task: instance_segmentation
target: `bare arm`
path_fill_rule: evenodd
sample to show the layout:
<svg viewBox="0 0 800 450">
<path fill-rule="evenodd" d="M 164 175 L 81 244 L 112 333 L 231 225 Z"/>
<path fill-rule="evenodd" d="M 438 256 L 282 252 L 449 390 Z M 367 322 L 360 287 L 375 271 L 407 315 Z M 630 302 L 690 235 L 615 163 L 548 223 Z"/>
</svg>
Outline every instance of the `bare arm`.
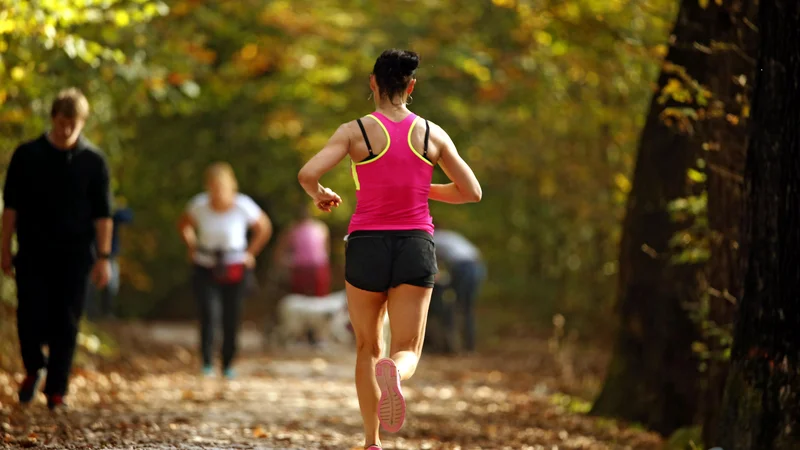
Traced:
<svg viewBox="0 0 800 450">
<path fill-rule="evenodd" d="M 112 218 L 99 218 L 94 221 L 96 233 L 96 242 L 98 254 L 109 255 L 111 251 L 113 224 Z"/>
<path fill-rule="evenodd" d="M 248 247 L 247 252 L 255 257 L 260 253 L 271 237 L 273 229 L 271 221 L 267 215 L 262 212 L 258 220 L 249 227 L 254 232 Z"/>
<path fill-rule="evenodd" d="M 190 251 L 190 252 L 195 251 L 197 240 L 194 220 L 188 212 L 184 212 L 181 216 L 178 222 L 178 227 L 182 240 Z"/>
<path fill-rule="evenodd" d="M 16 228 L 17 213 L 15 209 L 5 208 L 2 213 L 2 232 L 0 244 L 3 252 L 11 253 L 12 238 Z"/>
<path fill-rule="evenodd" d="M 17 219 L 17 209 L 23 201 L 23 194 L 24 190 L 21 183 L 24 176 L 23 167 L 22 147 L 18 147 L 12 155 L 6 174 L 3 190 L 3 199 L 2 230 L 0 238 L 0 249 L 5 259 L 4 264 L 9 266 L 2 269 L 10 271 L 12 238 L 16 229 Z"/>
<path fill-rule="evenodd" d="M 307 162 L 303 167 L 298 174 L 298 180 L 301 185 L 308 195 L 314 199 L 316 204 L 320 201 L 332 201 L 335 206 L 342 201 L 336 194 L 322 186 L 319 182 L 320 178 L 338 164 L 348 154 L 350 143 L 350 134 L 347 124 L 343 124 L 336 131 L 329 140 L 325 147 Z"/>
<path fill-rule="evenodd" d="M 482 199 L 482 189 L 472 170 L 460 156 L 453 142 L 447 133 L 440 129 L 443 136 L 442 149 L 438 163 L 452 182 L 447 184 L 432 184 L 429 195 L 429 199 L 442 202 L 454 204 L 477 202 Z"/>
<path fill-rule="evenodd" d="M 98 172 L 93 184 L 91 185 L 90 200 L 96 233 L 96 249 L 98 254 L 109 255 L 111 251 L 113 225 L 110 188 L 110 177 L 108 165 L 104 158 L 101 161 Z"/>
</svg>

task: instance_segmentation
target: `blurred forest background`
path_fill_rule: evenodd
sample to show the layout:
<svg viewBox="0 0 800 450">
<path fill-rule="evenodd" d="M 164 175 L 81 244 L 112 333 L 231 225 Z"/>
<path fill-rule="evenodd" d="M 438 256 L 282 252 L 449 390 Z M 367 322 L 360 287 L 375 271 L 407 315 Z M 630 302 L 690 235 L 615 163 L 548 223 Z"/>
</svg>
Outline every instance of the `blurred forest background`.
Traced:
<svg viewBox="0 0 800 450">
<path fill-rule="evenodd" d="M 107 153 L 113 168 L 115 192 L 134 210 L 137 219 L 123 234 L 121 305 L 125 316 L 133 317 L 193 314 L 186 294 L 187 262 L 174 223 L 190 197 L 202 189 L 201 171 L 210 161 L 222 159 L 234 164 L 243 191 L 257 199 L 279 229 L 307 199 L 295 180 L 298 169 L 321 146 L 340 123 L 371 111 L 367 80 L 376 56 L 387 47 L 414 48 L 423 58 L 412 109 L 444 126 L 477 173 L 487 194 L 483 203 L 465 208 L 433 204 L 436 221 L 463 232 L 484 250 L 491 274 L 481 304 L 497 316 L 508 310 L 508 320 L 521 318 L 526 327 L 549 322 L 555 313 L 563 314 L 574 327 L 588 333 L 607 333 L 614 298 L 620 226 L 634 162 L 637 142 L 676 8 L 676 1 L 576 0 L 517 4 L 512 1 L 457 2 L 273 1 L 72 1 L 18 2 L 6 0 L 0 20 L 1 77 L 0 158 L 7 163 L 15 146 L 47 129 L 49 101 L 63 85 L 76 85 L 86 92 L 94 111 L 85 133 Z M 340 267 L 344 256 L 341 240 L 354 204 L 354 185 L 344 164 L 324 181 L 348 200 L 327 219 L 333 231 L 333 254 Z M 265 283 L 269 269 L 268 248 L 260 266 Z"/>
<path fill-rule="evenodd" d="M 192 318 L 195 314 L 187 282 L 189 264 L 174 224 L 189 198 L 202 189 L 202 169 L 213 160 L 228 160 L 236 169 L 242 191 L 253 197 L 270 215 L 279 234 L 300 205 L 310 203 L 296 182 L 297 171 L 323 144 L 340 123 L 372 111 L 367 81 L 376 56 L 387 47 L 411 48 L 422 55 L 412 110 L 446 128 L 483 185 L 483 202 L 467 206 L 431 205 L 438 226 L 459 230 L 482 249 L 490 274 L 479 302 L 480 332 L 485 343 L 532 333 L 551 334 L 615 348 L 605 385 L 594 403 L 592 412 L 627 418 L 666 434 L 693 424 L 716 422 L 730 352 L 734 307 L 741 294 L 739 236 L 747 120 L 757 56 L 756 0 L 441 0 L 374 2 L 358 0 L 268 1 L 43 0 L 39 2 L 0 0 L 0 164 L 7 164 L 14 147 L 46 130 L 50 100 L 61 87 L 74 84 L 85 91 L 94 111 L 85 133 L 109 155 L 117 201 L 133 208 L 135 219 L 122 233 L 120 313 L 123 318 L 162 319 Z M 354 203 L 354 186 L 344 163 L 322 181 L 344 197 L 343 205 L 325 218 L 333 233 L 334 288 L 343 287 L 343 237 Z M 278 291 L 268 248 L 260 258 L 258 278 L 263 289 L 248 302 L 254 318 Z M 3 279 L 4 306 L 0 332 L 13 333 L 13 283 Z M 16 350 L 11 340 L 3 339 L 6 355 Z"/>
</svg>

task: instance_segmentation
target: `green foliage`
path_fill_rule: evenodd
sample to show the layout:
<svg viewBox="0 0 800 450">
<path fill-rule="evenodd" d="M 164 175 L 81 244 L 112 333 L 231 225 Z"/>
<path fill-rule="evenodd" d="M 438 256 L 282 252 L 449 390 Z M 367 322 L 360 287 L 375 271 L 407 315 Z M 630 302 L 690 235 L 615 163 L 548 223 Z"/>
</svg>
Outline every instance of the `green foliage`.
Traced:
<svg viewBox="0 0 800 450">
<path fill-rule="evenodd" d="M 557 393 L 550 396 L 550 402 L 555 405 L 559 406 L 572 413 L 579 414 L 587 414 L 591 409 L 592 404 L 584 400 L 560 393 Z"/>
<path fill-rule="evenodd" d="M 4 57 L 5 67 L 23 66 L 26 74 L 3 106 L 2 114 L 18 118 L 1 126 L 5 161 L 15 144 L 42 131 L 48 99 L 64 84 L 77 84 L 87 91 L 95 113 L 88 133 L 111 157 L 118 192 L 136 212 L 136 221 L 123 236 L 123 304 L 130 314 L 148 314 L 186 282 L 185 253 L 173 226 L 188 199 L 202 188 L 201 171 L 211 160 L 228 160 L 235 166 L 242 190 L 263 204 L 278 228 L 287 222 L 296 205 L 309 201 L 296 184 L 296 172 L 324 143 L 340 123 L 371 111 L 367 81 L 375 57 L 386 47 L 410 47 L 423 55 L 412 110 L 446 128 L 483 184 L 484 201 L 470 206 L 431 205 L 439 225 L 461 230 L 482 248 L 489 266 L 490 278 L 483 294 L 488 303 L 515 308 L 533 304 L 534 319 L 547 320 L 560 311 L 578 328 L 604 327 L 597 317 L 610 317 L 616 283 L 617 244 L 637 139 L 677 4 L 669 0 L 638 2 L 575 0 L 562 2 L 454 1 L 400 3 L 325 0 L 303 1 L 170 2 L 169 14 L 159 2 L 103 1 L 102 21 L 85 20 L 100 3 L 76 0 L 52 5 L 70 5 L 80 22 L 54 25 L 58 36 L 81 36 L 90 55 L 82 57 L 62 47 L 45 45 L 48 35 L 30 27 L 27 38 L 13 37 L 14 55 L 30 54 L 24 65 L 21 56 Z M 322 180 L 346 199 L 341 208 L 325 218 L 340 235 L 354 207 L 354 187 L 345 163 Z M 701 104 L 703 90 L 683 79 L 676 68 L 674 98 Z M 334 239 L 334 255 L 341 257 L 340 239 Z M 686 109 L 677 112 L 695 120 Z M 445 179 L 437 168 L 436 181 Z"/>
<path fill-rule="evenodd" d="M 704 448 L 702 441 L 702 427 L 698 426 L 677 429 L 669 438 L 664 447 L 665 450 L 703 450 Z"/>
<path fill-rule="evenodd" d="M 723 166 L 736 159 L 736 148 L 723 149 L 718 140 L 725 127 L 739 127 L 749 116 L 750 108 L 749 97 L 746 93 L 747 76 L 743 74 L 735 75 L 732 85 L 742 89 L 741 93 L 729 94 L 733 98 L 725 98 L 715 94 L 688 75 L 684 68 L 670 65 L 667 70 L 674 75 L 659 94 L 659 102 L 675 105 L 663 109 L 662 120 L 678 132 L 695 135 L 705 153 L 687 173 L 687 179 L 693 188 L 694 195 L 672 201 L 668 208 L 673 220 L 687 225 L 672 237 L 670 245 L 673 250 L 671 261 L 676 264 L 691 264 L 706 263 L 711 259 L 711 242 L 722 242 L 721 236 L 709 226 L 708 195 L 708 165 L 706 160 L 717 161 L 715 171 L 734 181 L 739 174 L 732 173 Z M 710 286 L 703 276 L 697 301 L 685 305 L 701 332 L 703 341 L 694 343 L 693 349 L 700 360 L 700 370 L 705 372 L 710 360 L 725 361 L 729 358 L 733 327 L 731 323 L 718 323 L 712 319 L 713 302 L 736 303 L 736 299 L 729 294 L 725 286 L 720 287 Z M 733 52 L 741 56 L 741 49 L 733 43 L 713 42 L 707 52 Z M 724 201 L 725 196 L 733 195 L 733 188 L 728 185 L 729 192 L 722 192 L 718 186 L 715 194 L 723 197 L 717 202 Z M 703 7 L 708 6 L 708 2 L 700 2 Z M 720 151 L 728 151 L 726 155 L 720 155 Z M 728 90 L 717 87 L 724 93 Z"/>
<path fill-rule="evenodd" d="M 671 261 L 675 264 L 697 264 L 707 261 L 710 255 L 708 238 L 707 195 L 704 191 L 701 195 L 675 199 L 668 206 L 671 217 L 675 222 L 691 224 L 688 227 L 673 235 L 670 241 L 670 246 L 673 250 Z M 692 180 L 698 179 L 700 183 L 705 180 L 705 174 L 694 169 L 689 169 L 686 176 Z"/>
</svg>

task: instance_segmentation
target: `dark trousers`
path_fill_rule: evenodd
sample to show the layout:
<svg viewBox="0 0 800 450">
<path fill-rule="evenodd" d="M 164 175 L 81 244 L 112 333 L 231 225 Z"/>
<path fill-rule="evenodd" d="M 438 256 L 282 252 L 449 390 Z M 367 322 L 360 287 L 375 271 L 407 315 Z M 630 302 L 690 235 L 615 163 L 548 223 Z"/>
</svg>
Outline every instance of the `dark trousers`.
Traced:
<svg viewBox="0 0 800 450">
<path fill-rule="evenodd" d="M 47 379 L 44 391 L 46 395 L 66 395 L 80 321 L 89 283 L 90 262 L 76 259 L 56 258 L 51 255 L 45 255 L 39 258 L 16 258 L 15 266 L 18 301 L 17 316 L 17 324 L 22 360 L 28 375 L 33 375 L 43 368 L 47 367 Z M 46 359 L 43 351 L 43 345 L 48 345 L 49 355 Z"/>
<path fill-rule="evenodd" d="M 455 337 L 461 334 L 463 349 L 467 351 L 474 351 L 476 344 L 476 327 L 474 314 L 475 304 L 481 286 L 486 276 L 486 270 L 484 264 L 479 261 L 465 261 L 450 265 L 450 286 L 438 286 L 434 288 L 435 303 L 441 319 L 441 323 L 448 336 L 445 336 L 445 346 L 447 351 L 453 351 Z M 455 301 L 450 303 L 444 301 L 444 291 L 448 288 L 454 289 Z M 456 317 L 460 314 L 463 318 L 463 328 L 459 331 L 456 326 Z"/>
<path fill-rule="evenodd" d="M 194 290 L 197 302 L 200 321 L 200 340 L 201 352 L 204 365 L 211 365 L 213 360 L 214 332 L 221 310 L 223 338 L 222 347 L 222 364 L 224 369 L 230 367 L 236 352 L 242 305 L 247 286 L 248 274 L 240 282 L 229 284 L 220 284 L 214 280 L 211 269 L 195 265 L 193 276 Z"/>
</svg>

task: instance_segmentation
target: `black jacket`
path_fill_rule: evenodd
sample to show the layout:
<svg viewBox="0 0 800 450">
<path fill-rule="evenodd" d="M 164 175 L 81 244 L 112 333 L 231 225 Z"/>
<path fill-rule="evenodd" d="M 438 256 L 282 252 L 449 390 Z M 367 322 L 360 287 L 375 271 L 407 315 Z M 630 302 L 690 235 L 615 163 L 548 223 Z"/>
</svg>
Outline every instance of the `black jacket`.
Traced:
<svg viewBox="0 0 800 450">
<path fill-rule="evenodd" d="M 72 150 L 59 150 L 51 144 L 45 134 L 37 139 L 23 144 L 14 151 L 7 171 L 3 194 L 4 207 L 17 210 L 17 238 L 19 249 L 18 256 L 87 258 L 93 259 L 92 249 L 95 237 L 95 219 L 111 217 L 111 202 L 109 188 L 109 170 L 105 158 L 99 150 L 82 136 Z"/>
</svg>

